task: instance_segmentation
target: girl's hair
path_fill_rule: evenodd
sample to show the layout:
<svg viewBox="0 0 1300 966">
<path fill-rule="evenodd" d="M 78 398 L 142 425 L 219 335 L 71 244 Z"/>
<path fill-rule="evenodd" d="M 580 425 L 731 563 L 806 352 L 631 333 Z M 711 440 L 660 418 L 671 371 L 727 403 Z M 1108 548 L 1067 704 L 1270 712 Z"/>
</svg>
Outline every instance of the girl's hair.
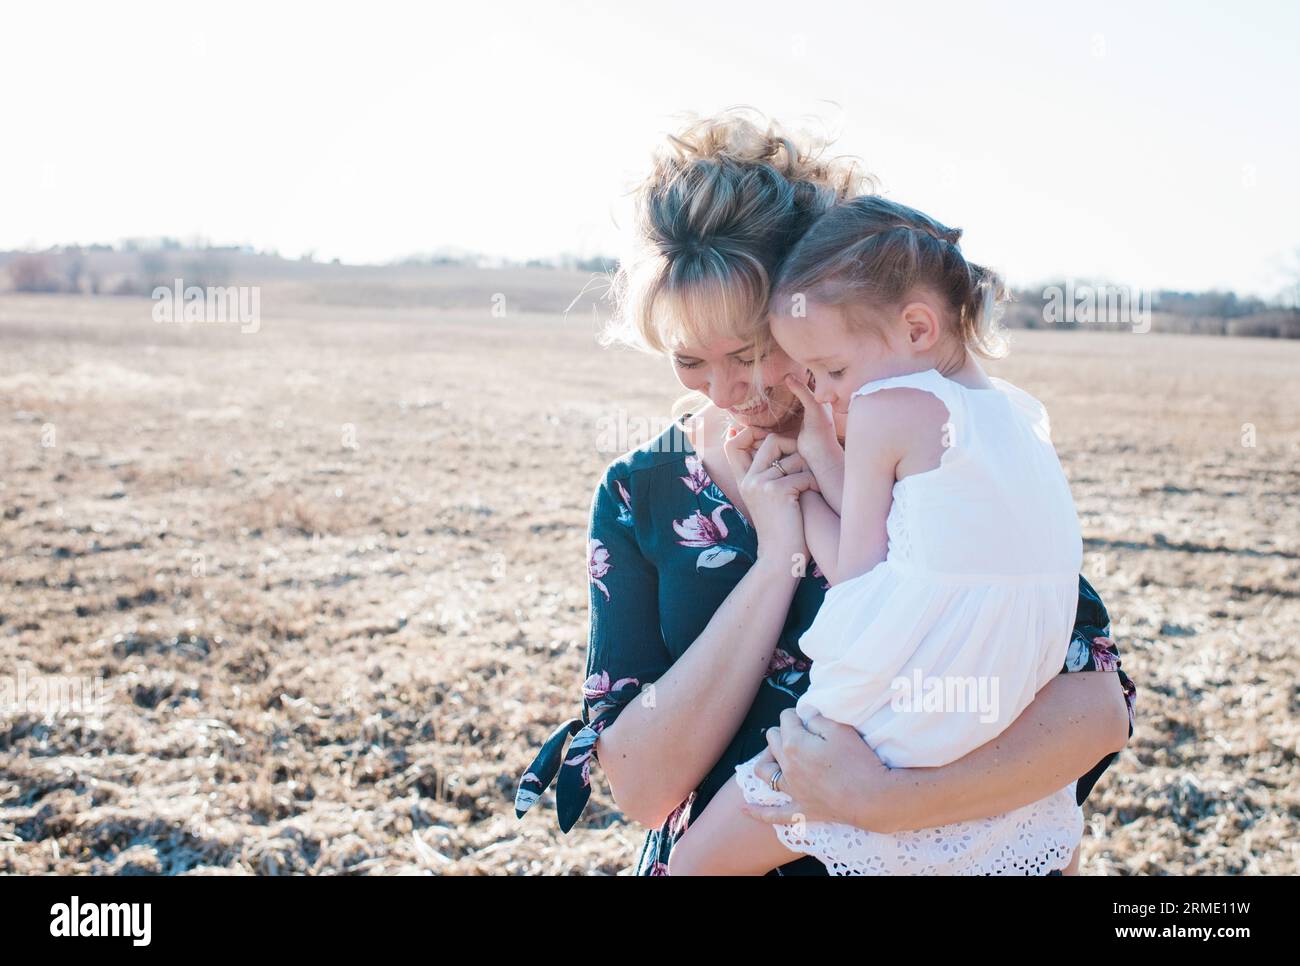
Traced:
<svg viewBox="0 0 1300 966">
<path fill-rule="evenodd" d="M 773 293 L 772 310 L 789 316 L 796 295 L 828 305 L 861 304 L 892 307 L 899 305 L 917 285 L 930 288 L 947 302 L 960 340 L 968 350 L 984 358 L 998 358 L 1006 353 L 1006 336 L 999 322 L 1000 304 L 1008 297 L 1003 281 L 995 272 L 966 260 L 959 247 L 962 230 L 949 227 L 914 209 L 875 195 L 850 199 L 828 210 L 799 240 L 782 266 Z"/>
<path fill-rule="evenodd" d="M 610 287 L 616 315 L 603 341 L 622 341 L 663 353 L 679 338 L 707 340 L 716 336 L 759 340 L 766 330 L 766 315 L 774 272 L 791 247 L 820 213 L 875 184 L 853 159 L 820 158 L 826 143 L 808 136 L 796 137 L 751 109 L 732 109 L 712 118 L 694 119 L 656 152 L 651 173 L 636 190 L 635 252 L 621 263 Z"/>
</svg>

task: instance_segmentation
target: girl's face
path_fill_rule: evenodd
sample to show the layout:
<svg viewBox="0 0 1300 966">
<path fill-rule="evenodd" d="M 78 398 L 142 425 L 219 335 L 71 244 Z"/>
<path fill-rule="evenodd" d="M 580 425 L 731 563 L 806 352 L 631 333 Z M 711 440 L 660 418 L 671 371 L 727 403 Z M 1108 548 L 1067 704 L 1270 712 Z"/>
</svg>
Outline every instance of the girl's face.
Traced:
<svg viewBox="0 0 1300 966">
<path fill-rule="evenodd" d="M 753 344 L 737 339 L 704 343 L 679 342 L 670 353 L 675 375 L 686 389 L 703 393 L 738 425 L 768 431 L 787 431 L 792 424 L 797 424 L 801 413 L 797 398 L 785 387 L 785 377 L 789 372 L 805 379 L 805 373 L 775 344 L 762 359 L 758 358 Z"/>
<path fill-rule="evenodd" d="M 770 318 L 772 333 L 784 351 L 800 369 L 807 369 L 814 379 L 814 395 L 819 403 L 829 404 L 836 416 L 846 416 L 853 392 L 867 382 L 907 372 L 907 350 L 897 344 L 897 333 L 888 325 L 873 325 L 868 329 L 849 326 L 843 307 L 823 304 L 810 300 L 806 304 L 806 315 L 800 319 L 776 314 Z"/>
</svg>

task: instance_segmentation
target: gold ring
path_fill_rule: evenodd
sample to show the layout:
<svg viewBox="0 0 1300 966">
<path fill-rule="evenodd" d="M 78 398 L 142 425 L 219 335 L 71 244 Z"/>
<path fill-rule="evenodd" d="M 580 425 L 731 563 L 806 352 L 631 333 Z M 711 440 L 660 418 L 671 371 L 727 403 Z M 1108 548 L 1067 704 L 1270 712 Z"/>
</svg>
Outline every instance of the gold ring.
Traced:
<svg viewBox="0 0 1300 966">
<path fill-rule="evenodd" d="M 778 764 L 769 782 L 770 789 L 775 792 L 779 791 L 778 784 L 779 781 L 782 776 L 782 769 Z"/>
<path fill-rule="evenodd" d="M 779 470 L 782 476 L 788 475 L 788 471 L 784 467 L 781 462 L 781 458 L 777 458 L 772 462 L 771 466 Z"/>
</svg>

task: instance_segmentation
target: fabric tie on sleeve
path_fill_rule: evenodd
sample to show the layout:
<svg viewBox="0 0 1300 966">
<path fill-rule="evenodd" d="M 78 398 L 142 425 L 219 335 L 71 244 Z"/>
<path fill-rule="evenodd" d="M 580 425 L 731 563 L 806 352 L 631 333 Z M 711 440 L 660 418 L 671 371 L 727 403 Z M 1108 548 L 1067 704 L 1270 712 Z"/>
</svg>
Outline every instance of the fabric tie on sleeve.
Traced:
<svg viewBox="0 0 1300 966">
<path fill-rule="evenodd" d="M 556 777 L 556 807 L 558 823 L 563 832 L 568 832 L 577 821 L 590 798 L 591 762 L 595 754 L 595 744 L 600 734 L 630 700 L 640 693 L 638 679 L 627 677 L 610 684 L 608 673 L 590 676 L 584 686 L 584 697 L 589 714 L 595 715 L 589 724 L 577 716 L 559 725 L 547 739 L 519 783 L 515 799 L 516 816 L 521 819 Z M 565 750 L 565 740 L 571 736 L 572 740 Z"/>
<path fill-rule="evenodd" d="M 596 741 L 606 722 L 602 719 L 585 726 L 581 718 L 573 718 L 560 725 L 547 740 L 519 783 L 515 800 L 516 816 L 521 818 L 538 799 L 559 772 L 556 784 L 556 807 L 558 823 L 562 832 L 568 832 L 580 816 L 590 796 L 590 763 Z M 565 752 L 564 742 L 570 735 L 574 736 Z"/>
</svg>

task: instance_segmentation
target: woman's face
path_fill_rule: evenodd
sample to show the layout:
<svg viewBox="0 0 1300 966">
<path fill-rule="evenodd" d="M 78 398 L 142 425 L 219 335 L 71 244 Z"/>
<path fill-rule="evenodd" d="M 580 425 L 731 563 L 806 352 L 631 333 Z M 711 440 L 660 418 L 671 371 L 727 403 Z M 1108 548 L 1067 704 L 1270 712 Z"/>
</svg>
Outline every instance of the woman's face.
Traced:
<svg viewBox="0 0 1300 966">
<path fill-rule="evenodd" d="M 705 394 L 717 408 L 727 414 L 737 425 L 768 431 L 787 432 L 800 421 L 801 410 L 797 399 L 785 385 L 785 376 L 790 373 L 806 380 L 806 374 L 774 343 L 765 356 L 759 359 L 752 343 L 737 339 L 702 343 L 680 342 L 673 347 L 670 356 L 675 374 L 685 388 Z"/>
</svg>

